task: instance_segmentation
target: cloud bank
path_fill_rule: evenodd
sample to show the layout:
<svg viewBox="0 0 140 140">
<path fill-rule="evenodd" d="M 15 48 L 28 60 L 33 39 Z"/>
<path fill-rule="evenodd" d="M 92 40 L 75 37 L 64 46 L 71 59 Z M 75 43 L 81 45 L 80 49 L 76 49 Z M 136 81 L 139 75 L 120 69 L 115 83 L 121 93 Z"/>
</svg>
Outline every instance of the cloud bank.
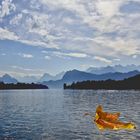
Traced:
<svg viewBox="0 0 140 140">
<path fill-rule="evenodd" d="M 125 57 L 132 57 L 136 56 L 140 54 L 140 39 L 139 41 L 140 33 L 140 13 L 138 7 L 136 10 L 134 5 L 140 4 L 140 0 L 30 0 L 18 1 L 6 0 L 2 0 L 0 7 L 0 40 L 11 40 L 20 42 L 34 46 L 46 48 L 54 48 L 59 50 L 51 53 L 54 55 L 64 57 L 87 58 L 93 58 L 98 61 L 101 61 L 108 64 L 114 61 L 123 59 Z M 33 56 L 26 55 L 22 57 L 30 58 Z M 46 56 L 45 59 L 50 59 L 50 56 Z M 61 52 L 69 52 L 68 54 Z M 125 10 L 129 8 L 129 11 Z M 133 4 L 133 7 L 130 6 Z"/>
</svg>

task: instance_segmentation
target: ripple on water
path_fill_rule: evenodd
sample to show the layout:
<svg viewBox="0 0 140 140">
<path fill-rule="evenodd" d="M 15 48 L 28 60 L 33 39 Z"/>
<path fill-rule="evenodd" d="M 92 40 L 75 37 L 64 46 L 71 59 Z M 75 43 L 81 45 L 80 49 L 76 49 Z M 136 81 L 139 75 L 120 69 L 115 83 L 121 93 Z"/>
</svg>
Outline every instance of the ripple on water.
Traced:
<svg viewBox="0 0 140 140">
<path fill-rule="evenodd" d="M 108 131 L 100 132 L 96 127 L 91 121 L 90 117 L 83 117 L 83 114 L 86 112 L 94 113 L 98 104 L 102 104 L 106 111 L 121 112 L 121 120 L 132 121 L 136 123 L 138 128 L 140 127 L 140 91 L 120 91 L 88 90 L 64 90 L 31 90 L 21 91 L 15 90 L 7 91 L 0 91 L 0 138 L 11 138 L 10 140 L 14 139 L 27 140 L 75 140 L 123 140 L 136 140 L 140 139 L 140 134 L 138 129 L 134 131 Z"/>
</svg>

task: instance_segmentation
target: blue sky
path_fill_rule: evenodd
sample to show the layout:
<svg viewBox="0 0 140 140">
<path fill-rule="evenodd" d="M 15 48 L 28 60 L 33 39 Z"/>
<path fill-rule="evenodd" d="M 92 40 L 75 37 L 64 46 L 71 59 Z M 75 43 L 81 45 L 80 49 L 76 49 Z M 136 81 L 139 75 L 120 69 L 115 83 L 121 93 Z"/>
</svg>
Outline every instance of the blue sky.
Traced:
<svg viewBox="0 0 140 140">
<path fill-rule="evenodd" d="M 92 66 L 102 66 L 120 64 L 125 65 L 130 64 L 134 64 L 138 65 L 140 61 L 140 0 L 19 0 L 0 0 L 0 75 L 7 73 L 15 76 L 34 75 L 40 75 L 46 72 L 49 73 L 54 74 L 72 69 L 84 70 Z"/>
</svg>

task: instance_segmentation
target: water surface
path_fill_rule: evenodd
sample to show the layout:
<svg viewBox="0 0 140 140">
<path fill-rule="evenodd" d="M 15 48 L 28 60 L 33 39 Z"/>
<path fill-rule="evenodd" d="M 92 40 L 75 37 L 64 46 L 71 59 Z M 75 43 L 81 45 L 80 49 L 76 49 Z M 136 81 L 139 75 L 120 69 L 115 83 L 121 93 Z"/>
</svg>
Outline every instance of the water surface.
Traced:
<svg viewBox="0 0 140 140">
<path fill-rule="evenodd" d="M 140 125 L 140 91 L 133 91 L 135 90 L 127 91 L 116 91 L 94 90 L 52 90 L 1 90 L 0 93 L 0 139 L 19 140 L 136 140 L 140 139 L 140 133 L 139 129 Z M 90 117 L 83 117 L 84 112 L 90 112 L 94 114 L 97 104 L 102 104 L 106 111 L 111 111 L 113 112 L 118 111 L 122 113 L 120 119 L 123 121 L 134 121 L 137 125 L 137 130 L 133 131 L 110 131 L 100 132 L 92 122 Z M 126 114 L 129 117 L 125 117 Z"/>
</svg>

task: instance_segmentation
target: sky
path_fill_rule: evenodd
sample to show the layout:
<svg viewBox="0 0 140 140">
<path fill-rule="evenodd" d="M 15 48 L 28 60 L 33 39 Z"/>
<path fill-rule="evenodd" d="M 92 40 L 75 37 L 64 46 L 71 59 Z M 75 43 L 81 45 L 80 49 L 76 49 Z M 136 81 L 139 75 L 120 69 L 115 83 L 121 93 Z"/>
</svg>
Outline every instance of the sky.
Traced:
<svg viewBox="0 0 140 140">
<path fill-rule="evenodd" d="M 84 70 L 92 66 L 97 67 L 121 64 L 121 65 L 134 64 L 139 65 L 140 59 L 140 0 L 0 0 L 0 75 L 7 73 L 16 76 L 34 75 L 38 76 L 44 73 L 56 74 L 60 72 L 73 69 Z"/>
</svg>

